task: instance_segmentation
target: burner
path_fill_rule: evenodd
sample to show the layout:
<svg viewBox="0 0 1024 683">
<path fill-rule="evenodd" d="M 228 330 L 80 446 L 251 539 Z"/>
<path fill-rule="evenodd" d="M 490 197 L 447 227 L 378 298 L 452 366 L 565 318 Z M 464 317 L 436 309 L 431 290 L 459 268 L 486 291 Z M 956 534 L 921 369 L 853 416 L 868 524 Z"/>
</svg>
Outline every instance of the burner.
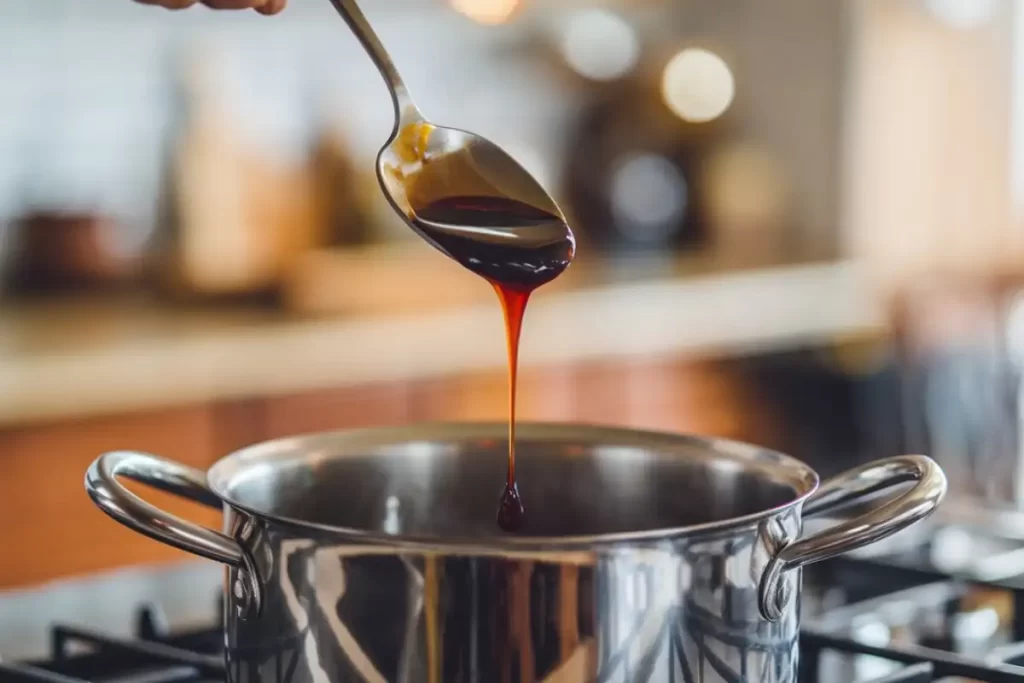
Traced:
<svg viewBox="0 0 1024 683">
<path fill-rule="evenodd" d="M 914 665 L 883 678 L 863 683 L 889 683 L 897 681 L 923 681 L 942 680 L 947 677 L 956 676 L 986 683 L 1024 683 L 1024 667 L 1004 662 L 974 659 L 932 648 L 894 645 L 876 646 L 848 638 L 831 635 L 811 628 L 804 628 L 800 638 L 802 665 L 806 673 L 806 680 L 816 681 L 820 679 L 821 657 L 822 651 L 827 649 L 837 653 L 872 656 L 896 664 Z"/>
<path fill-rule="evenodd" d="M 928 683 L 936 680 L 934 668 L 931 664 L 924 663 L 911 666 L 904 668 L 903 670 L 882 679 L 877 679 L 871 683 Z"/>
<path fill-rule="evenodd" d="M 886 683 L 900 681 L 962 680 L 1024 683 L 1024 578 L 1015 575 L 993 581 L 969 572 L 944 572 L 936 567 L 928 543 L 888 555 L 837 559 L 809 569 L 807 584 L 842 588 L 848 602 L 840 607 L 826 608 L 804 620 L 801 636 L 801 680 L 822 683 Z"/>
<path fill-rule="evenodd" d="M 82 629 L 58 625 L 51 632 L 52 652 L 50 660 L 43 662 L 20 663 L 0 662 L 0 680 L 4 683 L 103 683 L 108 681 L 122 683 L 202 683 L 226 680 L 222 655 L 223 639 L 220 627 L 166 637 L 163 624 L 167 622 L 158 608 L 144 607 L 137 614 L 137 639 L 121 639 Z"/>
</svg>

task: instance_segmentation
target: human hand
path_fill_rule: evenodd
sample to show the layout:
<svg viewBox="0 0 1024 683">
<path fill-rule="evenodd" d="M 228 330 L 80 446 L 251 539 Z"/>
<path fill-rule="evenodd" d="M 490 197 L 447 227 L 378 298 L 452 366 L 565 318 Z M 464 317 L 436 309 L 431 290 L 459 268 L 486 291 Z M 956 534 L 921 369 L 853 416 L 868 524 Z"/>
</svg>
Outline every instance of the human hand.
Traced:
<svg viewBox="0 0 1024 683">
<path fill-rule="evenodd" d="M 288 0 L 201 0 L 201 3 L 215 9 L 233 10 L 246 9 L 254 9 L 262 14 L 273 15 L 284 9 Z M 134 0 L 142 4 L 162 6 L 167 9 L 185 9 L 195 4 L 200 0 Z"/>
</svg>

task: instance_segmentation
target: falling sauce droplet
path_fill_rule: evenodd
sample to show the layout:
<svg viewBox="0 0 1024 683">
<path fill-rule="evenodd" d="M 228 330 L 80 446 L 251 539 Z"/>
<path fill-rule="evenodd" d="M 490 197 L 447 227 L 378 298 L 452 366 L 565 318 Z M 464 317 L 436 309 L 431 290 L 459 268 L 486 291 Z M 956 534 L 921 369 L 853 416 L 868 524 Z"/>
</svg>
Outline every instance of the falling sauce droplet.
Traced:
<svg viewBox="0 0 1024 683">
<path fill-rule="evenodd" d="M 519 531 L 522 527 L 524 516 L 524 508 L 520 498 L 517 485 L 514 482 L 505 487 L 500 500 L 497 518 L 497 522 L 500 528 L 505 532 L 514 533 Z"/>
</svg>

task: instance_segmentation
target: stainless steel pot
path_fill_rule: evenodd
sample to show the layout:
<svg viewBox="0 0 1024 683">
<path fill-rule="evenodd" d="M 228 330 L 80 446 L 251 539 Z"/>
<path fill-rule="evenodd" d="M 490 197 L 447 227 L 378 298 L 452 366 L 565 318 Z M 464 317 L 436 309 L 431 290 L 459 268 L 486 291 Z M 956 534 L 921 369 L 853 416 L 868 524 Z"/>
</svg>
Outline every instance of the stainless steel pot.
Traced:
<svg viewBox="0 0 1024 683">
<path fill-rule="evenodd" d="M 252 446 L 218 461 L 206 474 L 141 452 L 103 454 L 89 469 L 85 486 L 96 504 L 117 521 L 158 540 L 227 565 L 226 660 L 231 680 L 269 682 L 475 683 L 694 682 L 796 682 L 801 567 L 871 543 L 913 524 L 933 511 L 947 490 L 942 471 L 926 456 L 904 456 L 869 464 L 819 486 L 817 474 L 801 462 L 760 448 L 721 440 L 597 427 L 528 424 L 519 426 L 517 471 L 527 512 L 527 534 L 511 536 L 498 532 L 493 517 L 504 476 L 506 424 L 460 424 L 349 431 L 285 439 Z M 120 476 L 224 510 L 225 533 L 202 528 L 150 506 L 120 484 Z M 826 513 L 903 482 L 914 482 L 906 491 L 820 533 L 801 538 L 802 516 Z"/>
</svg>

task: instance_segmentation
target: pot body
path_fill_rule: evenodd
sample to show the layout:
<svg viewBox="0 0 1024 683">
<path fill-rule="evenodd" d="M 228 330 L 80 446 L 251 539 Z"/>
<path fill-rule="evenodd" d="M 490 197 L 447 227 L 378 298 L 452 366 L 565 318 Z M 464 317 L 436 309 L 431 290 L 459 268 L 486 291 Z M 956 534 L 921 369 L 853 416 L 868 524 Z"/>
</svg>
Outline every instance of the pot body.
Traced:
<svg viewBox="0 0 1024 683">
<path fill-rule="evenodd" d="M 793 508 L 771 518 L 768 524 L 750 524 L 722 533 L 650 544 L 619 543 L 596 551 L 507 555 L 398 550 L 309 536 L 226 509 L 229 527 L 254 559 L 260 580 L 261 606 L 259 615 L 246 616 L 245 569 L 229 569 L 228 584 L 240 590 L 226 604 L 227 665 L 232 681 L 255 683 L 373 681 L 383 683 L 496 683 L 621 681 L 625 682 L 796 683 L 800 570 L 788 572 L 781 578 L 790 597 L 777 620 L 767 621 L 759 611 L 757 588 L 780 542 L 800 537 L 800 513 Z"/>
<path fill-rule="evenodd" d="M 205 473 L 141 452 L 103 454 L 86 473 L 86 488 L 96 504 L 119 522 L 153 538 L 227 565 L 225 664 L 229 680 L 239 683 L 796 683 L 801 567 L 887 537 L 932 513 L 947 485 L 939 467 L 923 456 L 903 456 L 870 463 L 824 483 L 803 463 L 765 449 L 716 439 L 574 425 L 519 425 L 516 469 L 527 509 L 524 533 L 509 535 L 498 532 L 493 518 L 505 472 L 506 424 L 430 425 L 303 436 L 253 446 L 225 458 Z M 122 476 L 225 510 L 224 532 L 205 529 L 155 508 L 122 486 Z M 855 503 L 861 515 L 809 535 L 802 534 L 802 520 Z M 894 485 L 911 482 L 898 496 L 865 505 L 864 497 Z"/>
</svg>

